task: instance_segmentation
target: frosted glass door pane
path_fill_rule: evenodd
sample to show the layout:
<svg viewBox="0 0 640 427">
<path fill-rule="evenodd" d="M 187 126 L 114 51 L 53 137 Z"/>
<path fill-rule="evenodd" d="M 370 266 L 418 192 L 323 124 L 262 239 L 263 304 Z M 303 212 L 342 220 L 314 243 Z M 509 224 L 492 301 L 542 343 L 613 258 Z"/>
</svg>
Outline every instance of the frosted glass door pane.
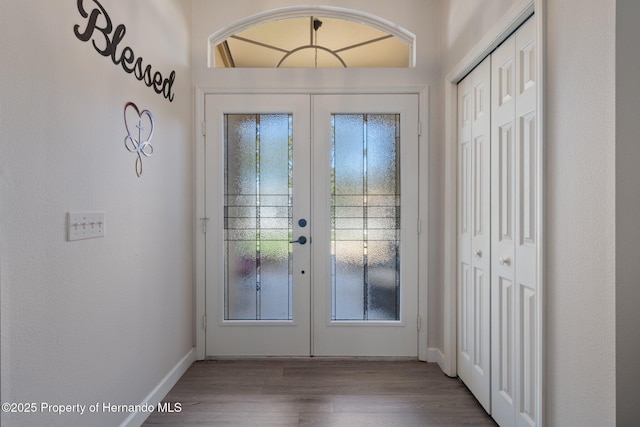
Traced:
<svg viewBox="0 0 640 427">
<path fill-rule="evenodd" d="M 399 268 L 400 220 L 399 114 L 336 114 L 331 117 L 331 205 L 332 321 L 400 320 L 400 291 Z"/>
<path fill-rule="evenodd" d="M 225 320 L 292 320 L 292 257 L 290 240 L 292 223 L 292 116 L 285 114 L 226 114 L 225 119 L 225 219 L 224 234 L 225 256 Z"/>
</svg>

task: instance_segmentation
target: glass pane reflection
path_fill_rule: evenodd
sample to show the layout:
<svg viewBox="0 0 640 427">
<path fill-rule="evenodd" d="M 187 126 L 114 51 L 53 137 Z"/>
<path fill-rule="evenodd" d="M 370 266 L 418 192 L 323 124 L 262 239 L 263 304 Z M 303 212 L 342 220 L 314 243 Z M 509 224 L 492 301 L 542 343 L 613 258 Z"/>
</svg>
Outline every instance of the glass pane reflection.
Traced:
<svg viewBox="0 0 640 427">
<path fill-rule="evenodd" d="M 225 119 L 225 156 L 224 187 L 225 191 L 224 226 L 225 263 L 224 268 L 225 320 L 291 320 L 293 311 L 292 302 L 292 255 L 290 242 L 292 219 L 292 116 L 285 114 L 226 114 Z"/>
<path fill-rule="evenodd" d="M 399 114 L 336 114 L 331 117 L 332 126 L 331 155 L 331 220 L 332 308 L 331 319 L 335 321 L 347 321 L 400 320 L 399 244 L 400 240 L 400 211 Z"/>
</svg>

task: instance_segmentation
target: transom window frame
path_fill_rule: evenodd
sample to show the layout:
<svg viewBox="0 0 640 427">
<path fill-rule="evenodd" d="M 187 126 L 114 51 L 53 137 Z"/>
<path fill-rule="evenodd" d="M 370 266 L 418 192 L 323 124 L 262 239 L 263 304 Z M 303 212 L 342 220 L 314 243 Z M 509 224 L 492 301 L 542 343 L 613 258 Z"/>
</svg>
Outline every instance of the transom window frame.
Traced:
<svg viewBox="0 0 640 427">
<path fill-rule="evenodd" d="M 414 68 L 416 64 L 416 35 L 392 22 L 378 16 L 361 11 L 344 8 L 318 5 L 316 6 L 295 6 L 276 9 L 255 14 L 242 19 L 212 34 L 208 39 L 207 63 L 209 68 L 215 68 L 215 52 L 216 46 L 235 34 L 259 25 L 278 20 L 306 17 L 330 18 L 348 20 L 363 24 L 387 33 L 395 37 L 408 46 L 409 50 L 409 62 L 407 68 Z"/>
</svg>

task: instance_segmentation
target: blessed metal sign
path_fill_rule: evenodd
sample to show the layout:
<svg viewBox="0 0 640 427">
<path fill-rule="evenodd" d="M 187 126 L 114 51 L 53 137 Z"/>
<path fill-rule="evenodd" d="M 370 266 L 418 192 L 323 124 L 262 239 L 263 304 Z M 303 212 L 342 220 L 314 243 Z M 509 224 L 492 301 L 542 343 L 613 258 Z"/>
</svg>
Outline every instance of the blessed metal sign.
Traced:
<svg viewBox="0 0 640 427">
<path fill-rule="evenodd" d="M 80 25 L 74 25 L 74 32 L 77 38 L 85 43 L 91 40 L 95 49 L 100 55 L 111 58 L 115 65 L 120 65 L 127 73 L 132 74 L 139 80 L 144 82 L 147 86 L 153 88 L 155 92 L 162 95 L 172 103 L 174 96 L 172 89 L 175 78 L 175 70 L 171 72 L 166 78 L 158 71 L 153 72 L 151 64 L 144 66 L 142 57 L 136 57 L 132 48 L 128 46 L 118 49 L 125 36 L 126 28 L 122 23 L 114 28 L 111 19 L 102 5 L 96 0 L 90 0 L 92 9 L 89 13 L 85 6 L 85 0 L 78 0 L 77 5 L 81 16 L 87 19 L 86 26 L 83 31 Z"/>
</svg>

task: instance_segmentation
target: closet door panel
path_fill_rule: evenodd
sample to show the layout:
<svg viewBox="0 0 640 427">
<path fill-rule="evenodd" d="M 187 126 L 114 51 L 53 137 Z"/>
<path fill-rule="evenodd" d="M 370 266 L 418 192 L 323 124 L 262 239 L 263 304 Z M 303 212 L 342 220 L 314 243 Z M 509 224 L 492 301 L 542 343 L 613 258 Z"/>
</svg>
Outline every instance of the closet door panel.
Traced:
<svg viewBox="0 0 640 427">
<path fill-rule="evenodd" d="M 518 396 L 516 416 L 516 426 L 536 426 L 536 390 L 535 382 L 536 374 L 536 359 L 535 361 L 536 349 L 535 341 L 536 333 L 536 307 L 537 301 L 536 292 L 527 286 L 520 285 L 519 289 L 518 314 L 518 355 L 517 366 L 518 370 L 517 385 L 517 396 Z"/>
<path fill-rule="evenodd" d="M 523 261 L 535 261 L 535 256 L 531 256 L 528 252 L 535 252 L 537 239 L 536 220 L 536 198 L 537 194 L 536 181 L 537 160 L 536 109 L 535 42 L 535 27 L 532 18 L 519 29 L 515 36 L 516 61 L 516 84 L 518 91 L 516 95 L 515 110 L 517 130 L 517 182 L 516 195 L 518 202 L 518 214 L 516 218 L 518 255 L 527 257 L 518 261 L 518 270 L 524 267 Z M 526 271 L 527 277 L 535 278 L 534 271 Z"/>
<path fill-rule="evenodd" d="M 515 119 L 516 79 L 515 41 L 512 37 L 503 43 L 491 56 L 492 66 L 492 145 L 491 149 L 492 163 L 491 175 L 492 183 L 492 234 L 491 243 L 492 293 L 492 314 L 491 318 L 492 340 L 492 416 L 502 426 L 514 426 L 517 388 L 516 376 L 516 318 L 517 284 L 515 274 L 515 245 L 517 230 L 515 218 L 517 209 L 515 185 L 517 132 Z"/>
<path fill-rule="evenodd" d="M 475 300 L 474 315 L 474 347 L 473 370 L 477 389 L 482 390 L 477 392 L 478 399 L 485 408 L 490 412 L 491 367 L 490 328 L 490 303 L 491 251 L 490 216 L 491 212 L 490 197 L 491 192 L 490 157 L 491 126 L 490 101 L 490 61 L 486 60 L 476 68 L 472 76 L 473 91 L 472 152 L 473 160 L 472 167 L 473 181 L 472 202 L 473 216 L 472 251 L 473 259 L 472 263 L 474 271 L 473 282 Z"/>
<path fill-rule="evenodd" d="M 538 169 L 536 124 L 537 118 L 536 91 L 537 93 L 535 22 L 533 17 L 515 33 L 516 72 L 516 94 L 515 111 L 517 136 L 516 153 L 516 199 L 517 203 L 515 259 L 517 263 L 515 271 L 515 279 L 518 284 L 516 313 L 517 319 L 516 349 L 517 367 L 517 384 L 516 425 L 520 427 L 537 425 L 536 414 L 536 363 L 535 356 L 538 352 L 536 346 L 537 307 L 538 302 L 536 285 L 537 281 L 537 241 L 536 218 L 538 193 L 536 172 Z"/>
<path fill-rule="evenodd" d="M 490 409 L 490 369 L 491 344 L 490 337 L 490 281 L 491 271 L 490 256 L 491 244 L 490 197 L 491 193 L 490 172 L 490 61 L 486 59 L 458 85 L 459 117 L 458 131 L 459 141 L 458 151 L 459 155 L 459 264 L 458 291 L 460 296 L 459 313 L 459 335 L 458 368 L 460 377 L 488 412 Z"/>
<path fill-rule="evenodd" d="M 531 18 L 492 54 L 492 192 L 492 347 L 492 369 L 494 373 L 492 391 L 492 416 L 502 426 L 534 426 L 540 424 L 535 415 L 539 404 L 536 400 L 536 367 L 537 307 L 539 303 L 536 286 L 537 280 L 537 243 L 539 232 L 536 228 L 538 207 L 537 171 L 538 167 L 536 86 L 537 82 L 536 67 L 535 18 Z"/>
<path fill-rule="evenodd" d="M 469 369 L 472 358 L 471 349 L 473 345 L 472 309 L 471 254 L 471 238 L 472 222 L 471 193 L 472 189 L 471 172 L 471 128 L 472 102 L 471 79 L 466 79 L 458 85 L 458 219 L 458 268 L 457 283 L 458 305 L 458 364 L 460 377 L 464 378 Z"/>
</svg>

